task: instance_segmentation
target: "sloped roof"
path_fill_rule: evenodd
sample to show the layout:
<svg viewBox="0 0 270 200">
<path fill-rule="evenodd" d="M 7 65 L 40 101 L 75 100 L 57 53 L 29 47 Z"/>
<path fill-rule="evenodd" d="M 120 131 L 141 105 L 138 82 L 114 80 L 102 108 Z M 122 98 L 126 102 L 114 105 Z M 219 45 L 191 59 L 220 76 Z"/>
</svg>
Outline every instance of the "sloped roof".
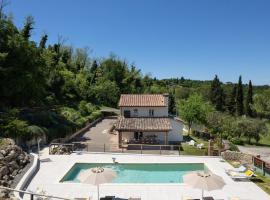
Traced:
<svg viewBox="0 0 270 200">
<path fill-rule="evenodd" d="M 119 131 L 163 131 L 170 131 L 172 128 L 169 118 L 126 118 L 122 117 L 117 121 L 115 129 Z"/>
<path fill-rule="evenodd" d="M 160 94 L 122 94 L 120 98 L 119 105 L 119 107 L 159 107 L 163 107 L 167 106 L 164 95 Z"/>
</svg>

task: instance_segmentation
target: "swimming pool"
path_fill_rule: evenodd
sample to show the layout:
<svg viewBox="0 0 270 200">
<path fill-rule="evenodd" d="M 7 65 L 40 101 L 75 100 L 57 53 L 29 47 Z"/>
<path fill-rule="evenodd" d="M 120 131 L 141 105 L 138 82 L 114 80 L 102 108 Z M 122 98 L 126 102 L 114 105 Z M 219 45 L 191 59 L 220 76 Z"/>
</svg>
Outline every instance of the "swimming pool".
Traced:
<svg viewBox="0 0 270 200">
<path fill-rule="evenodd" d="M 186 174 L 193 171 L 208 171 L 207 167 L 202 163 L 164 164 L 111 164 L 89 163 L 77 163 L 73 165 L 73 166 L 62 179 L 60 182 L 70 182 L 77 183 L 81 182 L 77 178 L 79 174 L 86 170 L 90 168 L 97 167 L 109 168 L 117 172 L 117 177 L 111 183 L 182 183 L 183 181 L 182 177 Z"/>
</svg>

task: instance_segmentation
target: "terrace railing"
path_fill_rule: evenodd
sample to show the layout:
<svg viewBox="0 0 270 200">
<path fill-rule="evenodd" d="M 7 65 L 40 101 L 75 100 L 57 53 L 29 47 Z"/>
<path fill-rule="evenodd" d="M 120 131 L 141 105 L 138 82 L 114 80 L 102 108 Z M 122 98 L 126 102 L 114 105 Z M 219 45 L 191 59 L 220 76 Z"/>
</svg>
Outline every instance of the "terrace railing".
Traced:
<svg viewBox="0 0 270 200">
<path fill-rule="evenodd" d="M 52 143 L 50 147 L 50 152 L 52 155 L 54 151 L 55 152 L 54 148 L 65 147 L 65 148 L 69 148 L 69 151 L 76 152 L 76 151 L 87 152 L 100 152 L 119 153 L 124 153 L 145 154 L 150 154 L 171 155 L 180 155 L 180 145 L 163 145 L 141 144 L 129 144 L 121 147 L 117 144 L 104 144 L 106 143 L 99 144 L 92 142 L 74 142 L 70 143 Z"/>
<path fill-rule="evenodd" d="M 20 190 L 17 190 L 15 189 L 2 186 L 0 186 L 0 190 L 6 190 L 10 192 L 14 192 L 25 195 L 29 195 L 30 196 L 30 200 L 34 200 L 34 198 L 50 199 L 65 200 L 71 200 L 70 198 L 66 198 L 55 196 L 43 194 L 40 194 L 32 192 Z"/>
</svg>

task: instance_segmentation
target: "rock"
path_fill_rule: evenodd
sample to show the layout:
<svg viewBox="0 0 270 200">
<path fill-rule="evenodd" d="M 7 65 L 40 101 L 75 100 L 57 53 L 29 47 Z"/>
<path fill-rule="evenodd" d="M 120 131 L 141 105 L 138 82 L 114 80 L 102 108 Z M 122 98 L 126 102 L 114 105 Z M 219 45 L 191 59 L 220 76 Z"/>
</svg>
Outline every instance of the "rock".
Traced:
<svg viewBox="0 0 270 200">
<path fill-rule="evenodd" d="M 14 177 L 18 174 L 21 173 L 26 164 L 30 162 L 30 156 L 24 152 L 22 150 L 19 146 L 16 146 L 13 140 L 6 139 L 6 143 L 0 147 L 0 185 L 4 186 L 9 187 L 12 185 Z M 1 195 L 5 197 L 5 194 L 1 193 L 3 194 L 0 194 L 0 198 L 1 200 Z"/>
<path fill-rule="evenodd" d="M 15 169 L 17 170 L 14 170 L 12 173 L 13 178 L 14 177 L 18 174 L 19 170 Z"/>
<path fill-rule="evenodd" d="M 6 151 L 2 149 L 1 151 L 0 149 L 0 153 L 4 156 L 6 156 L 7 152 Z"/>
<path fill-rule="evenodd" d="M 5 176 L 4 175 L 2 179 L 6 181 L 10 180 L 9 179 L 9 177 L 10 176 L 6 175 Z"/>
<path fill-rule="evenodd" d="M 9 172 L 9 170 L 7 166 L 4 166 L 0 168 L 0 177 L 2 177 L 8 174 Z"/>
<path fill-rule="evenodd" d="M 252 155 L 243 153 L 242 152 L 228 151 L 224 151 L 226 152 L 222 152 L 221 156 L 226 160 L 236 161 L 241 163 L 244 164 L 251 164 L 252 162 Z"/>
<path fill-rule="evenodd" d="M 4 199 L 9 198 L 9 191 L 2 189 L 0 189 L 0 199 Z"/>
<path fill-rule="evenodd" d="M 19 169 L 20 167 L 14 159 L 13 162 L 12 160 L 9 164 L 8 162 L 9 167 L 13 169 L 12 171 L 16 169 Z"/>
</svg>

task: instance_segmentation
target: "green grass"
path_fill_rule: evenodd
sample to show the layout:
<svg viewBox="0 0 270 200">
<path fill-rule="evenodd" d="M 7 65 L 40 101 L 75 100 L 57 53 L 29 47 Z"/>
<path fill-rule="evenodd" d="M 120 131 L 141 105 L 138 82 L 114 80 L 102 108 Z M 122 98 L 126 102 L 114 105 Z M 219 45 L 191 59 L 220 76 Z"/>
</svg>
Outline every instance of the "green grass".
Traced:
<svg viewBox="0 0 270 200">
<path fill-rule="evenodd" d="M 193 136 L 184 135 L 184 141 L 187 141 L 194 140 L 196 143 L 197 144 L 203 143 L 204 144 L 204 148 L 200 149 L 197 148 L 195 144 L 195 146 L 190 146 L 186 143 L 182 143 L 181 146 L 182 147 L 180 151 L 180 155 L 195 155 L 202 156 L 206 154 L 206 149 L 208 146 L 208 141 L 206 141 L 200 138 Z"/>
<path fill-rule="evenodd" d="M 199 149 L 194 146 L 189 146 L 188 144 L 184 143 L 182 145 L 182 150 L 180 151 L 180 155 L 196 155 L 201 156 L 205 155 L 205 151 L 206 152 L 205 148 L 201 149 Z"/>
<path fill-rule="evenodd" d="M 256 172 L 255 174 L 258 176 L 251 178 L 251 181 L 255 183 L 257 185 L 267 193 L 270 195 L 270 178 L 268 177 L 266 177 L 261 174 Z"/>
</svg>

